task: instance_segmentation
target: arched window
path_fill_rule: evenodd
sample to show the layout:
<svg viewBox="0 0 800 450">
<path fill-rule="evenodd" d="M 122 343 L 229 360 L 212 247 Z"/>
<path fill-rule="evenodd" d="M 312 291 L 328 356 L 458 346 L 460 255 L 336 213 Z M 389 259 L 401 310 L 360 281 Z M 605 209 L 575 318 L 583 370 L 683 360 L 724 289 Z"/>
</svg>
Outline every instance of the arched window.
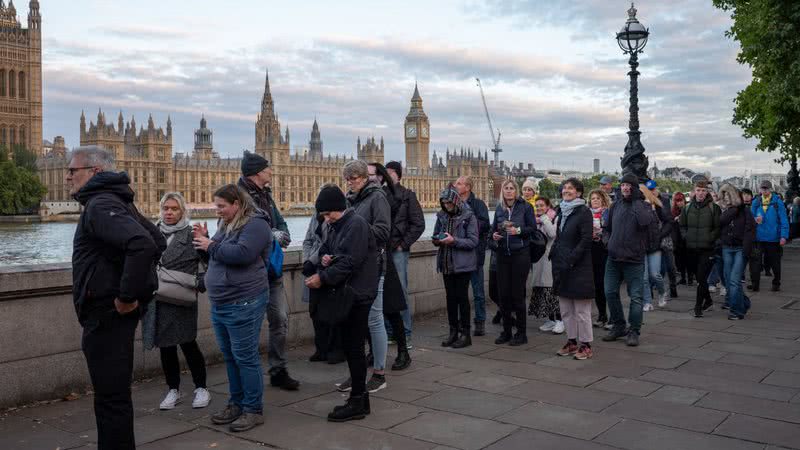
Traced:
<svg viewBox="0 0 800 450">
<path fill-rule="evenodd" d="M 4 145 L 7 144 L 7 130 L 5 126 L 1 126 L 3 127 L 0 127 L 0 145 Z"/>
<path fill-rule="evenodd" d="M 27 147 L 26 135 L 26 131 L 24 126 L 21 126 L 19 132 L 19 143 L 24 145 Z"/>
<path fill-rule="evenodd" d="M 26 96 L 26 84 L 25 73 L 23 72 L 19 72 L 18 75 L 18 84 L 19 98 L 23 100 Z"/>
<path fill-rule="evenodd" d="M 12 126 L 9 131 L 9 141 L 10 145 L 13 145 L 17 143 L 16 138 L 16 128 Z"/>
<path fill-rule="evenodd" d="M 9 86 L 8 91 L 9 93 L 9 97 L 13 97 L 12 98 L 16 96 L 16 74 L 12 69 L 10 72 L 9 70 L 8 81 Z"/>
<path fill-rule="evenodd" d="M 0 73 L 0 96 L 4 97 L 7 95 L 6 84 L 6 70 L 1 68 Z"/>
</svg>

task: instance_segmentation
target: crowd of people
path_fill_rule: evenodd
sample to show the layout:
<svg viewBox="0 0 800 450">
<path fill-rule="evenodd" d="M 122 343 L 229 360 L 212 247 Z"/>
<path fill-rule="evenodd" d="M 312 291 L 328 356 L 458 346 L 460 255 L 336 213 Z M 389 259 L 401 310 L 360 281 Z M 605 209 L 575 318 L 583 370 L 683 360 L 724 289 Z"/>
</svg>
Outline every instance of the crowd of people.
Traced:
<svg viewBox="0 0 800 450">
<path fill-rule="evenodd" d="M 644 312 L 666 307 L 678 295 L 676 285 L 697 283 L 693 316 L 700 318 L 711 309 L 718 281 L 729 320 L 743 320 L 751 305 L 743 287 L 749 265 L 749 291 L 759 291 L 763 268 L 771 273 L 773 290 L 780 289 L 782 248 L 790 236 L 790 217 L 800 216 L 800 207 L 794 206 L 791 215 L 768 181 L 761 183 L 759 196 L 726 184 L 715 192 L 706 180 L 697 181 L 689 194 L 660 192 L 656 182 L 626 174 L 618 182 L 604 176 L 600 188 L 587 193 L 583 182 L 572 177 L 561 183 L 558 200 L 537 195 L 535 181 L 502 181 L 492 220 L 485 202 L 474 194 L 472 178 L 462 175 L 442 190 L 431 241 L 437 249 L 436 268 L 443 282 L 449 331 L 440 345 L 458 350 L 472 345 L 472 337 L 486 335 L 485 259 L 489 253 L 488 297 L 498 308 L 491 322 L 503 326 L 494 344 L 518 346 L 528 344 L 528 315 L 544 321 L 539 331 L 566 335 L 566 342 L 554 353 L 579 360 L 593 358 L 594 329 L 605 330 L 604 342 L 623 338 L 628 346 L 639 346 Z M 84 206 L 73 243 L 73 287 L 75 307 L 83 332 L 82 345 L 93 384 L 99 449 L 134 449 L 132 384 L 134 333 L 141 318 L 144 347 L 159 350 L 168 391 L 158 407 L 169 411 L 183 400 L 177 347 L 182 349 L 194 383 L 192 408 L 206 408 L 212 399 L 206 385 L 205 358 L 197 342 L 198 299 L 207 294 L 215 337 L 226 366 L 230 393 L 224 407 L 209 419 L 238 433 L 263 423 L 264 373 L 258 348 L 264 319 L 268 321 L 267 363 L 270 385 L 293 392 L 301 383 L 290 376 L 287 364 L 288 300 L 282 283 L 283 252 L 291 242 L 289 230 L 271 195 L 272 169 L 265 158 L 245 151 L 239 182 L 222 186 L 212 194 L 219 221 L 213 237 L 205 224 L 193 224 L 183 195 L 173 192 L 163 195 L 160 216 L 155 225 L 136 210 L 128 175 L 115 171 L 112 154 L 96 146 L 74 149 L 66 176 L 71 194 Z M 386 368 L 390 344 L 397 344 L 391 371 L 403 371 L 411 365 L 412 333 L 408 272 L 410 248 L 425 232 L 424 214 L 414 192 L 402 185 L 403 165 L 351 160 L 341 169 L 346 191 L 334 183 L 321 186 L 303 243 L 303 294 L 314 329 L 314 350 L 310 362 L 347 363 L 350 376 L 335 386 L 350 397 L 327 416 L 333 423 L 363 418 L 371 413 L 369 394 L 387 388 Z M 620 293 L 624 281 L 630 301 L 626 318 Z"/>
</svg>

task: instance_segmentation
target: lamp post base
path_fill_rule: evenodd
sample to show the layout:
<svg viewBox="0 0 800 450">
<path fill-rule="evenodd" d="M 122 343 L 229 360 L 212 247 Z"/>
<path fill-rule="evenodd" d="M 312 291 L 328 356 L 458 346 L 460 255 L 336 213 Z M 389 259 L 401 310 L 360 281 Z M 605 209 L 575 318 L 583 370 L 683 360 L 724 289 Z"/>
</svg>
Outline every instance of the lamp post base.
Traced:
<svg viewBox="0 0 800 450">
<path fill-rule="evenodd" d="M 645 149 L 640 140 L 640 132 L 636 131 L 628 131 L 629 139 L 624 151 L 624 155 L 621 159 L 622 175 L 633 174 L 642 182 L 646 182 L 649 178 L 647 172 L 649 164 L 648 158 L 645 154 Z"/>
</svg>

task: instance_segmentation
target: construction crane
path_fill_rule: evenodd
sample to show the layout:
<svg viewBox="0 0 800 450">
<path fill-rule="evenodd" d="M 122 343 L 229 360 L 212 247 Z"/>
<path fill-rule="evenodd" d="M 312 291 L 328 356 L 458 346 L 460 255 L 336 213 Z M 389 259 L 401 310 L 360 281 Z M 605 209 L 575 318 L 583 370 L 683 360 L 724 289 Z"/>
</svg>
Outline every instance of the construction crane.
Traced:
<svg viewBox="0 0 800 450">
<path fill-rule="evenodd" d="M 499 154 L 502 150 L 499 145 L 501 137 L 501 133 L 499 129 L 497 131 L 497 135 L 496 139 L 494 130 L 486 102 L 480 79 L 476 77 L 477 86 L 479 87 L 483 104 L 491 135 L 492 143 L 493 147 L 491 150 L 494 155 L 494 164 L 496 168 L 499 167 Z"/>
</svg>

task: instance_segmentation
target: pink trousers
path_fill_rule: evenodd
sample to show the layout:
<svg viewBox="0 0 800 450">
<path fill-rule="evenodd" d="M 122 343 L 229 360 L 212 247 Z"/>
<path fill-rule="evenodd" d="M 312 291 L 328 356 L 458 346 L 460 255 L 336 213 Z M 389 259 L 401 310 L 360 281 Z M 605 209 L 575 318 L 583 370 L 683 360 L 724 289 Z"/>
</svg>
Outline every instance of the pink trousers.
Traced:
<svg viewBox="0 0 800 450">
<path fill-rule="evenodd" d="M 575 339 L 580 342 L 588 343 L 593 341 L 592 317 L 592 299 L 584 299 L 578 300 L 559 297 L 559 303 L 562 319 L 564 323 L 568 339 Z"/>
</svg>

